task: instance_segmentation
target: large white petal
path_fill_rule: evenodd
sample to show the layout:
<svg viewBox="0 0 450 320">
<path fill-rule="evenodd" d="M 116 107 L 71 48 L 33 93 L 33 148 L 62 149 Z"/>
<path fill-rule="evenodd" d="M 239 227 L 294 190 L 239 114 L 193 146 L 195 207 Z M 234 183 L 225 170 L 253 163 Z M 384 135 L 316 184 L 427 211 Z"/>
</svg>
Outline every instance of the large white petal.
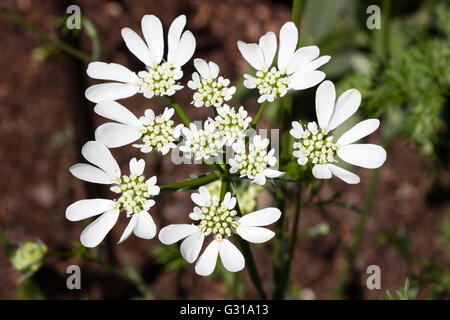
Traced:
<svg viewBox="0 0 450 320">
<path fill-rule="evenodd" d="M 204 236 L 202 232 L 194 232 L 185 239 L 182 243 L 180 247 L 180 251 L 184 259 L 189 263 L 193 263 L 197 258 L 199 254 L 203 244 L 204 240 Z"/>
<path fill-rule="evenodd" d="M 322 56 L 310 62 L 303 66 L 302 65 L 302 70 L 308 71 L 306 70 L 310 70 L 309 71 L 315 70 L 326 63 L 331 59 L 331 56 Z"/>
<path fill-rule="evenodd" d="M 355 174 L 351 172 L 332 164 L 326 164 L 326 166 L 331 170 L 332 174 L 336 176 L 345 182 L 351 184 L 356 184 L 360 182 L 360 177 Z"/>
<path fill-rule="evenodd" d="M 72 166 L 69 170 L 76 177 L 81 180 L 82 180 L 94 183 L 103 184 L 111 184 L 115 182 L 114 176 L 112 176 L 103 170 L 89 164 L 80 163 Z"/>
<path fill-rule="evenodd" d="M 141 211 L 141 212 L 137 214 L 137 222 L 134 229 L 134 233 L 137 237 L 145 239 L 152 239 L 156 234 L 156 226 L 153 219 L 149 213 L 144 211 Z"/>
<path fill-rule="evenodd" d="M 161 229 L 158 237 L 160 241 L 164 244 L 169 245 L 174 243 L 198 231 L 198 227 L 194 225 L 190 224 L 171 224 Z"/>
<path fill-rule="evenodd" d="M 321 165 L 317 164 L 313 167 L 312 172 L 314 177 L 318 179 L 330 179 L 332 176 L 330 169 L 325 165 Z"/>
<path fill-rule="evenodd" d="M 95 132 L 95 139 L 100 142 L 104 144 L 109 148 L 114 148 L 123 146 L 131 143 L 139 139 L 142 135 L 136 127 L 125 124 L 117 123 L 105 123 L 97 128 Z"/>
<path fill-rule="evenodd" d="M 259 40 L 259 45 L 263 53 L 265 67 L 269 68 L 272 65 L 273 59 L 275 55 L 277 47 L 277 42 L 275 34 L 272 32 L 267 32 L 266 34 L 262 36 Z"/>
<path fill-rule="evenodd" d="M 306 46 L 308 47 L 304 47 L 297 49 L 288 64 L 286 68 L 287 68 L 287 74 L 291 74 L 299 70 L 300 70 L 300 68 L 319 56 L 320 52 L 319 48 L 316 46 Z"/>
<path fill-rule="evenodd" d="M 194 65 L 197 71 L 198 71 L 202 78 L 207 78 L 210 76 L 210 72 L 209 67 L 205 60 L 199 58 L 195 58 L 197 59 L 194 59 Z"/>
<path fill-rule="evenodd" d="M 117 102 L 109 100 L 99 102 L 95 107 L 94 111 L 101 116 L 121 123 L 127 124 L 131 126 L 140 127 L 141 123 L 135 115 L 125 107 Z"/>
<path fill-rule="evenodd" d="M 67 207 L 65 216 L 68 220 L 73 221 L 77 221 L 85 219 L 105 212 L 111 209 L 115 202 L 111 200 L 107 199 L 83 199 L 85 200 L 80 200 L 72 204 Z"/>
<path fill-rule="evenodd" d="M 152 62 L 159 64 L 163 58 L 164 49 L 163 28 L 160 19 L 153 15 L 145 15 L 141 21 L 141 26 L 143 35 L 152 56 Z"/>
<path fill-rule="evenodd" d="M 264 175 L 269 178 L 274 178 L 281 177 L 286 172 L 277 171 L 279 170 L 269 169 L 265 169 L 263 172 Z"/>
<path fill-rule="evenodd" d="M 225 268 L 226 269 L 231 272 L 237 272 L 243 269 L 245 265 L 245 260 L 242 254 L 237 247 L 233 244 L 227 239 L 223 239 L 218 244 L 218 248 L 221 261 Z"/>
<path fill-rule="evenodd" d="M 133 215 L 130 220 L 121 237 L 117 244 L 119 244 L 126 240 L 130 236 L 134 229 L 136 225 L 137 221 L 137 215 Z"/>
<path fill-rule="evenodd" d="M 186 16 L 184 15 L 180 15 L 174 20 L 169 28 L 168 35 L 168 61 L 172 61 L 174 55 L 175 55 L 181 36 L 183 30 L 186 23 Z"/>
<path fill-rule="evenodd" d="M 261 49 L 258 45 L 254 43 L 250 44 L 245 43 L 241 41 L 238 41 L 237 43 L 239 50 L 244 58 L 251 66 L 257 70 L 262 70 L 264 66 L 264 60 L 263 53 Z"/>
<path fill-rule="evenodd" d="M 356 89 L 349 89 L 340 95 L 336 103 L 334 112 L 332 116 L 328 125 L 328 130 L 333 130 L 345 121 L 356 112 L 361 102 L 361 96 L 360 92 Z"/>
<path fill-rule="evenodd" d="M 371 169 L 380 167 L 384 163 L 386 159 L 386 153 L 385 149 L 380 146 L 372 144 L 351 144 L 347 145 L 341 146 L 337 153 L 340 158 L 345 161 L 351 164 L 362 167 Z"/>
<path fill-rule="evenodd" d="M 107 147 L 103 144 L 97 141 L 88 141 L 83 145 L 82 150 L 82 154 L 85 158 L 88 161 L 102 169 L 113 177 L 120 177 L 121 173 L 120 169 L 116 161 Z"/>
<path fill-rule="evenodd" d="M 278 66 L 279 70 L 285 69 L 290 61 L 296 49 L 298 41 L 298 30 L 296 26 L 293 22 L 286 22 L 282 27 L 280 31 L 280 39 L 278 57 Z"/>
<path fill-rule="evenodd" d="M 337 145 L 344 145 L 352 143 L 357 141 L 365 137 L 375 131 L 379 127 L 380 121 L 377 119 L 369 119 L 360 122 L 354 126 L 342 135 L 337 141 Z"/>
<path fill-rule="evenodd" d="M 88 76 L 95 79 L 110 80 L 128 83 L 135 83 L 139 80 L 138 76 L 127 68 L 119 64 L 114 63 L 96 62 L 92 62 L 88 64 L 87 72 Z"/>
<path fill-rule="evenodd" d="M 326 76 L 324 72 L 315 70 L 316 71 L 309 71 L 305 72 L 301 71 L 295 73 L 290 76 L 290 81 L 291 81 L 289 85 L 292 89 L 297 90 L 301 90 L 313 87 L 314 86 L 321 82 L 325 77 Z"/>
<path fill-rule="evenodd" d="M 119 214 L 119 210 L 115 209 L 111 209 L 103 214 L 90 224 L 84 229 L 80 236 L 80 240 L 82 244 L 86 247 L 96 247 L 105 237 L 109 231 L 113 228 L 117 221 Z"/>
<path fill-rule="evenodd" d="M 239 223 L 240 227 L 263 226 L 269 225 L 275 222 L 279 219 L 281 215 L 281 211 L 276 208 L 271 207 L 252 212 L 247 214 L 243 216 L 239 219 Z"/>
<path fill-rule="evenodd" d="M 209 72 L 212 78 L 217 78 L 218 74 L 219 76 L 219 70 L 220 72 L 219 66 L 215 63 L 211 61 L 208 64 L 210 72 Z M 230 89 L 231 91 L 231 88 Z"/>
<path fill-rule="evenodd" d="M 112 82 L 110 83 L 105 83 L 93 85 L 86 89 L 85 94 L 86 98 L 92 102 L 97 103 L 104 100 L 114 100 L 126 98 L 132 96 L 137 93 L 137 87 L 135 84 L 125 83 Z"/>
<path fill-rule="evenodd" d="M 331 81 L 327 80 L 322 82 L 317 89 L 316 94 L 315 102 L 316 106 L 316 114 L 318 119 L 318 123 L 320 128 L 326 128 L 330 120 L 334 110 L 334 106 L 336 95 L 335 86 Z"/>
<path fill-rule="evenodd" d="M 267 241 L 271 239 L 275 236 L 274 232 L 266 228 L 258 227 L 240 227 L 236 229 L 237 234 L 242 238 L 250 242 L 255 243 L 262 243 Z"/>
<path fill-rule="evenodd" d="M 140 60 L 147 66 L 151 66 L 153 60 L 148 47 L 141 37 L 135 32 L 129 28 L 126 27 L 121 30 L 121 34 L 124 41 L 128 49 Z"/>
<path fill-rule="evenodd" d="M 193 55 L 195 51 L 196 43 L 195 38 L 191 32 L 188 30 L 183 33 L 183 34 L 180 40 L 177 48 L 172 60 L 169 60 L 169 62 L 172 62 L 175 67 L 181 67 L 190 60 Z"/>
<path fill-rule="evenodd" d="M 213 240 L 207 247 L 198 260 L 195 266 L 195 272 L 198 274 L 203 276 L 207 276 L 211 274 L 214 270 L 216 265 L 218 253 L 218 244 L 216 240 Z"/>
<path fill-rule="evenodd" d="M 137 160 L 136 158 L 132 158 L 129 163 L 130 173 L 132 174 L 136 174 L 134 175 L 139 176 L 143 174 L 145 167 L 145 160 L 143 159 Z"/>
</svg>

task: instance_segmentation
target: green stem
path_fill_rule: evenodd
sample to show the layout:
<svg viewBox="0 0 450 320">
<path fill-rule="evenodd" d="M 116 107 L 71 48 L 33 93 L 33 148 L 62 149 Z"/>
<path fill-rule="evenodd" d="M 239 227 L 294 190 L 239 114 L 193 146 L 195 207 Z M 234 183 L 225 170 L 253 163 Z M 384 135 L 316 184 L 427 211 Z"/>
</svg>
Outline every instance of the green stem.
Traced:
<svg viewBox="0 0 450 320">
<path fill-rule="evenodd" d="M 23 27 L 31 32 L 36 36 L 41 39 L 51 44 L 56 48 L 61 50 L 77 58 L 86 62 L 91 62 L 92 58 L 89 54 L 74 48 L 58 40 L 51 37 L 37 27 L 33 25 L 28 22 L 22 17 L 3 5 L 0 4 L 0 13 L 4 14 L 19 25 Z"/>
<path fill-rule="evenodd" d="M 296 25 L 299 30 L 300 27 L 301 14 L 302 2 L 304 1 L 300 0 L 293 0 L 292 11 L 292 20 Z"/>
<path fill-rule="evenodd" d="M 251 123 L 251 127 L 254 129 L 256 128 L 259 121 L 268 103 L 267 101 L 264 101 L 260 106 L 258 111 L 253 120 Z"/>
<path fill-rule="evenodd" d="M 175 110 L 185 125 L 188 126 L 190 125 L 190 121 L 188 117 L 182 108 L 175 99 L 171 96 L 167 96 L 167 98 L 169 102 Z"/>
<path fill-rule="evenodd" d="M 205 185 L 214 181 L 218 179 L 219 177 L 217 173 L 216 172 L 212 172 L 202 176 L 186 180 L 180 183 L 168 184 L 160 186 L 160 192 L 159 196 L 167 193 L 184 190 L 196 189 L 201 186 Z"/>
</svg>

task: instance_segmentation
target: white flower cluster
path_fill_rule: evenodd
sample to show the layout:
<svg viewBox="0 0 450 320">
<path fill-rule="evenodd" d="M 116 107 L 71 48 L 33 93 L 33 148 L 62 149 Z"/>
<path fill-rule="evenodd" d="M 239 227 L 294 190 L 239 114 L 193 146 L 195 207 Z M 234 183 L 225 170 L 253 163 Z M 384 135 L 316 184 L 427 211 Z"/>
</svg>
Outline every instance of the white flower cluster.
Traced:
<svg viewBox="0 0 450 320">
<path fill-rule="evenodd" d="M 225 144 L 229 146 L 237 140 L 242 139 L 245 135 L 246 130 L 248 129 L 249 125 L 252 120 L 248 115 L 247 111 L 241 106 L 237 113 L 234 108 L 230 108 L 226 103 L 221 107 L 216 108 L 217 114 L 216 118 L 209 120 L 214 123 L 215 128 L 222 136 L 225 140 Z"/>
<path fill-rule="evenodd" d="M 187 158 L 193 158 L 196 160 L 213 158 L 221 152 L 224 145 L 224 140 L 219 131 L 215 130 L 215 124 L 209 120 L 205 121 L 203 129 L 199 128 L 193 123 L 190 124 L 189 128 L 183 126 L 182 131 L 185 137 L 184 144 L 179 148 Z"/>
<path fill-rule="evenodd" d="M 267 101 L 271 102 L 275 100 L 275 98 L 282 97 L 287 93 L 289 88 L 290 80 L 286 73 L 278 70 L 274 65 L 269 70 L 265 69 L 257 71 L 256 75 L 255 84 L 258 90 L 261 97 L 265 97 Z M 248 75 L 244 75 L 247 80 L 246 84 L 252 86 L 252 78 Z M 259 102 L 263 102 L 263 98 L 259 98 Z"/>
<path fill-rule="evenodd" d="M 218 78 L 219 72 L 219 67 L 213 62 L 208 63 L 202 59 L 194 59 L 194 64 L 198 72 L 194 72 L 192 75 L 192 80 L 188 81 L 188 87 L 196 91 L 194 94 L 192 103 L 195 107 L 210 106 L 218 107 L 222 105 L 224 101 L 229 101 L 237 89 L 233 86 L 228 88 L 230 81 L 220 76 Z"/>
<path fill-rule="evenodd" d="M 162 64 L 147 68 L 147 71 L 142 71 L 138 72 L 139 80 L 137 83 L 138 89 L 138 93 L 142 93 L 145 97 L 150 99 L 154 96 L 170 96 L 183 87 L 175 81 L 181 79 L 183 74 L 180 68 L 175 68 L 171 63 L 163 62 Z"/>
</svg>

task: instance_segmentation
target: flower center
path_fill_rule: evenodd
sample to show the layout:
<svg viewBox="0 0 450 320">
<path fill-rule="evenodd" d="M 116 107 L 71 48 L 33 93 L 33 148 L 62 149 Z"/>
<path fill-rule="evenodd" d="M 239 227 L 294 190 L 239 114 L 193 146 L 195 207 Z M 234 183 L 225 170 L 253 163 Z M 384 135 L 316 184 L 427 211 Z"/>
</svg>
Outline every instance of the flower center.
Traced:
<svg viewBox="0 0 450 320">
<path fill-rule="evenodd" d="M 266 150 L 259 147 L 255 147 L 253 144 L 249 144 L 249 153 L 241 152 L 243 153 L 238 153 L 234 156 L 237 166 L 237 170 L 242 176 L 247 175 L 248 177 L 252 177 L 259 173 L 261 173 L 269 166 L 269 156 Z"/>
<path fill-rule="evenodd" d="M 313 164 L 321 164 L 321 165 L 335 161 L 334 156 L 339 147 L 333 143 L 334 136 L 328 136 L 328 131 L 326 128 L 318 129 L 316 122 L 310 122 L 303 132 L 302 136 L 298 142 L 294 143 L 293 147 L 298 150 L 306 157 L 311 160 Z"/>
<path fill-rule="evenodd" d="M 197 92 L 195 92 L 193 96 L 194 102 L 199 101 L 203 102 L 206 107 L 213 105 L 218 106 L 222 104 L 224 100 L 228 95 L 229 88 L 227 86 L 229 81 L 219 76 L 218 80 L 211 78 L 203 78 L 199 80 L 201 81 L 196 83 L 197 87 Z"/>
<path fill-rule="evenodd" d="M 148 67 L 148 71 L 140 71 L 138 74 L 139 78 L 140 78 L 137 84 L 140 93 L 146 92 L 153 93 L 154 96 L 161 96 L 166 95 L 169 90 L 174 90 L 172 87 L 176 84 L 175 75 L 176 69 L 170 64 L 164 61 L 162 64 L 152 67 Z"/>
<path fill-rule="evenodd" d="M 213 157 L 217 155 L 220 149 L 224 145 L 221 137 L 217 131 L 212 132 L 201 129 L 191 135 L 186 141 L 185 145 L 190 149 L 190 153 L 194 156 L 195 159 Z"/>
<path fill-rule="evenodd" d="M 143 175 L 137 176 L 132 174 L 129 176 L 125 175 L 117 179 L 116 185 L 112 186 L 110 190 L 116 193 L 121 193 L 121 196 L 116 200 L 116 209 L 123 210 L 127 211 L 127 215 L 128 217 L 132 215 L 148 209 L 145 205 L 150 197 L 148 190 L 148 186 Z"/>
<path fill-rule="evenodd" d="M 225 206 L 220 203 L 218 196 L 214 195 L 206 206 L 201 207 L 200 209 L 202 213 L 200 217 L 201 221 L 199 227 L 201 232 L 206 236 L 210 234 L 214 234 L 217 240 L 220 240 L 231 235 L 232 231 L 236 229 L 238 225 L 238 221 L 234 218 L 237 214 L 236 210 L 228 210 Z"/>
<path fill-rule="evenodd" d="M 217 117 L 214 120 L 214 124 L 217 131 L 231 143 L 245 135 L 245 131 L 247 128 L 252 118 L 247 117 L 247 112 L 241 107 L 238 113 L 232 108 L 225 106 L 217 109 L 218 113 Z"/>
<path fill-rule="evenodd" d="M 260 95 L 269 95 L 275 97 L 280 97 L 284 96 L 287 92 L 290 81 L 285 72 L 279 71 L 275 66 L 267 70 L 259 71 L 256 74 L 256 84 L 259 91 Z"/>
<path fill-rule="evenodd" d="M 142 140 L 144 144 L 148 147 L 154 148 L 159 151 L 165 146 L 175 141 L 174 134 L 175 131 L 173 127 L 174 121 L 165 119 L 164 115 L 158 115 L 152 120 L 148 124 L 144 124 L 140 131 L 142 135 Z"/>
</svg>

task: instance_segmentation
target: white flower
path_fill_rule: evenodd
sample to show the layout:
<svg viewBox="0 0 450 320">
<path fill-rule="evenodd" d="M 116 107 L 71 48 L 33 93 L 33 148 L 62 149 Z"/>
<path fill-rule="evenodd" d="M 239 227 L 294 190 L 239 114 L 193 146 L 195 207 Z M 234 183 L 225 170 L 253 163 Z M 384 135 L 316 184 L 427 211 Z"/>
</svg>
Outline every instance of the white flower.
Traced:
<svg viewBox="0 0 450 320">
<path fill-rule="evenodd" d="M 262 139 L 260 135 L 255 135 L 252 141 L 249 145 L 249 152 L 247 153 L 243 139 L 239 140 L 232 145 L 233 150 L 235 154 L 233 158 L 229 159 L 230 169 L 230 174 L 238 173 L 242 177 L 247 176 L 253 182 L 263 186 L 266 182 L 266 178 L 274 178 L 282 176 L 285 173 L 270 168 L 276 166 L 277 160 L 274 154 L 275 150 L 273 148 L 267 153 L 267 148 L 269 144 L 269 138 Z"/>
<path fill-rule="evenodd" d="M 185 238 L 182 243 L 180 249 L 182 255 L 187 262 L 192 263 L 197 260 L 206 236 L 213 235 L 214 239 L 206 248 L 195 265 L 195 270 L 198 275 L 208 276 L 214 271 L 218 255 L 226 269 L 231 272 L 241 271 L 245 265 L 245 260 L 238 248 L 227 239 L 233 233 L 237 233 L 241 238 L 254 243 L 262 243 L 274 238 L 275 232 L 261 227 L 269 225 L 277 221 L 282 214 L 278 208 L 267 208 L 247 214 L 239 218 L 235 209 L 236 199 L 228 192 L 221 203 L 217 195 L 212 196 L 205 187 L 200 187 L 199 192 L 192 194 L 191 198 L 197 205 L 189 215 L 192 220 L 199 221 L 199 225 L 187 224 L 173 224 L 162 228 L 159 234 L 160 241 L 166 245 L 171 244 Z"/>
<path fill-rule="evenodd" d="M 111 191 L 120 195 L 117 200 L 101 199 L 92 199 L 80 200 L 70 205 L 66 210 L 66 218 L 71 221 L 77 221 L 101 214 L 98 218 L 84 229 L 80 237 L 81 243 L 87 247 L 96 247 L 117 222 L 120 211 L 127 211 L 127 217 L 131 217 L 128 225 L 118 243 L 120 243 L 127 239 L 132 232 L 137 236 L 144 239 L 152 239 L 156 233 L 156 226 L 148 211 L 156 202 L 149 197 L 159 194 L 159 187 L 155 185 L 157 180 L 155 176 L 146 181 L 143 174 L 145 166 L 144 160 L 131 159 L 129 164 L 130 170 L 130 176 L 122 175 L 119 166 L 106 146 L 96 141 L 89 141 L 83 146 L 82 151 L 84 158 L 94 165 L 81 163 L 71 167 L 70 172 L 76 177 L 82 180 L 95 183 L 112 185 Z"/>
<path fill-rule="evenodd" d="M 193 96 L 193 101 L 191 102 L 196 107 L 202 107 L 204 104 L 207 108 L 212 105 L 216 107 L 221 106 L 224 101 L 229 101 L 232 97 L 236 90 L 234 86 L 227 88 L 230 83 L 229 79 L 224 79 L 222 76 L 218 77 L 219 73 L 219 67 L 213 62 L 208 63 L 204 60 L 198 58 L 194 60 L 194 65 L 197 71 L 192 74 L 192 79 L 187 84 L 189 88 L 196 91 Z"/>
<path fill-rule="evenodd" d="M 234 142 L 239 139 L 243 138 L 247 129 L 249 125 L 252 120 L 248 115 L 247 111 L 241 106 L 237 113 L 234 108 L 230 108 L 226 103 L 222 106 L 216 108 L 217 116 L 213 119 L 209 120 L 214 123 L 215 128 L 225 140 L 225 144 L 229 146 Z"/>
<path fill-rule="evenodd" d="M 350 164 L 366 168 L 378 168 L 386 161 L 386 152 L 382 147 L 372 144 L 357 144 L 353 143 L 375 131 L 381 123 L 376 119 L 370 119 L 359 122 L 345 133 L 335 142 L 330 132 L 339 126 L 357 111 L 361 101 L 361 96 L 359 91 L 355 89 L 350 89 L 346 91 L 335 101 L 336 94 L 334 84 L 330 81 L 324 81 L 318 88 L 316 94 L 316 113 L 318 121 L 318 125 L 314 122 L 310 122 L 304 129 L 298 121 L 292 122 L 293 127 L 290 131 L 291 135 L 300 141 L 294 143 L 294 150 L 293 155 L 298 158 L 298 164 L 303 165 L 310 161 L 314 164 L 312 172 L 317 179 L 330 179 L 333 174 L 349 184 L 355 184 L 360 182 L 360 178 L 355 174 L 333 164 L 336 154 L 344 161 Z"/>
<path fill-rule="evenodd" d="M 183 75 L 181 68 L 193 55 L 196 46 L 195 39 L 190 31 L 183 31 L 187 18 L 182 14 L 172 22 L 168 32 L 168 49 L 167 60 L 163 61 L 164 44 L 163 29 L 160 19 L 153 15 L 146 15 L 142 18 L 141 26 L 145 41 L 135 32 L 129 28 L 123 28 L 121 33 L 127 47 L 134 55 L 146 65 L 146 70 L 136 73 L 119 64 L 99 62 L 93 62 L 88 65 L 87 73 L 91 78 L 115 81 L 106 83 L 94 85 L 88 88 L 85 93 L 87 99 L 95 103 L 105 100 L 115 100 L 129 97 L 137 93 L 142 93 L 147 99 L 156 96 L 170 96 L 183 87 L 177 82 Z"/>
<path fill-rule="evenodd" d="M 98 127 L 95 132 L 95 138 L 110 148 L 120 147 L 131 143 L 139 139 L 142 140 L 142 144 L 133 144 L 134 147 L 138 148 L 144 153 L 148 153 L 155 149 L 164 155 L 168 153 L 170 149 L 176 148 L 175 142 L 180 138 L 182 125 L 178 125 L 174 127 L 174 123 L 171 119 L 174 113 L 173 108 L 165 108 L 164 113 L 160 115 L 156 116 L 151 109 L 147 109 L 142 117 L 138 118 L 126 108 L 120 104 L 114 101 L 102 101 L 95 106 L 94 111 L 98 114 L 106 118 L 116 121 L 120 123 L 106 123 Z"/>
<path fill-rule="evenodd" d="M 315 70 L 329 61 L 330 56 L 323 56 L 319 58 L 319 48 L 315 46 L 302 47 L 296 50 L 298 39 L 298 32 L 297 28 L 293 22 L 286 22 L 281 28 L 279 37 L 280 39 L 277 67 L 271 67 L 277 48 L 277 42 L 275 34 L 272 31 L 267 33 L 259 39 L 259 44 L 253 43 L 251 45 L 238 40 L 238 47 L 242 55 L 252 67 L 257 70 L 256 77 L 246 74 L 244 84 L 248 89 L 258 88 L 260 96 L 257 103 L 261 103 L 266 100 L 270 102 L 279 97 L 283 97 L 288 91 L 306 89 L 314 86 L 321 82 L 325 77 L 325 73 Z"/>
<path fill-rule="evenodd" d="M 179 149 L 182 151 L 187 158 L 193 158 L 196 160 L 213 158 L 221 152 L 224 145 L 224 138 L 215 130 L 215 126 L 213 122 L 206 120 L 203 129 L 198 129 L 194 123 L 190 124 L 189 128 L 185 127 L 182 128 L 183 135 L 185 136 L 184 143 Z"/>
</svg>

